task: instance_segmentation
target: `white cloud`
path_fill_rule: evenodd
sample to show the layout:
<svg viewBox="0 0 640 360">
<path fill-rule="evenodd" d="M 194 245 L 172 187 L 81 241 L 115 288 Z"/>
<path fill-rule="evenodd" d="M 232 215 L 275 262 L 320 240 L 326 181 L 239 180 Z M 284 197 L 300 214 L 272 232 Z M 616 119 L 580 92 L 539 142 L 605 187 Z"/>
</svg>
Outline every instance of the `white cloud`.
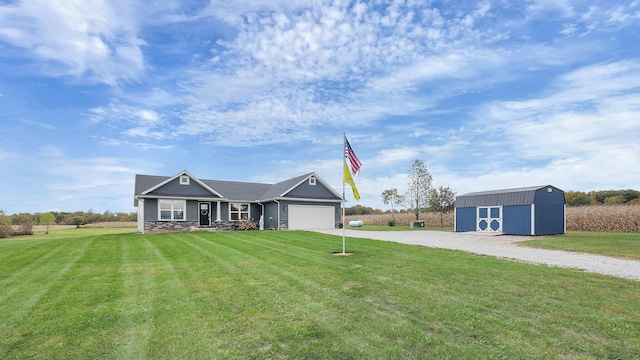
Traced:
<svg viewBox="0 0 640 360">
<path fill-rule="evenodd" d="M 139 110 L 135 112 L 137 113 L 136 114 L 141 120 L 146 121 L 151 123 L 158 122 L 160 119 L 159 115 L 154 111 L 152 110 Z"/>
<path fill-rule="evenodd" d="M 480 152 L 487 154 L 487 165 L 493 163 L 499 167 L 478 176 L 473 176 L 466 182 L 456 181 L 457 187 L 472 190 L 470 184 L 487 182 L 505 187 L 515 187 L 550 183 L 558 186 L 571 185 L 570 190 L 592 190 L 604 187 L 625 187 L 636 182 L 640 171 L 640 147 L 636 138 L 640 131 L 637 115 L 640 111 L 640 79 L 637 74 L 640 64 L 626 61 L 587 66 L 558 77 L 554 85 L 545 97 L 513 101 L 493 103 L 486 112 L 480 112 L 477 122 L 468 124 L 467 128 L 483 129 L 480 133 L 486 140 L 477 144 Z M 500 139 L 500 143 L 494 143 L 494 139 Z"/>
<path fill-rule="evenodd" d="M 52 76 L 69 76 L 82 81 L 98 82 L 113 85 L 138 79 L 145 68 L 141 47 L 145 44 L 136 34 L 136 25 L 129 15 L 131 11 L 127 2 L 113 2 L 102 0 L 87 2 L 76 0 L 31 0 L 0 6 L 0 38 L 16 47 L 27 49 L 35 59 L 43 61 L 48 64 L 43 75 Z"/>
</svg>

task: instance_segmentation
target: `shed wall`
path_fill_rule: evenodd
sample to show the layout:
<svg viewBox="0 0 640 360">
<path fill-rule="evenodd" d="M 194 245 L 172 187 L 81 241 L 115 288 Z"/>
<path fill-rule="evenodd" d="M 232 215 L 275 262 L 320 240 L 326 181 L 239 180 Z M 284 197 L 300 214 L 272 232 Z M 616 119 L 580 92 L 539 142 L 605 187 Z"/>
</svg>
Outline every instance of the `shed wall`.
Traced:
<svg viewBox="0 0 640 360">
<path fill-rule="evenodd" d="M 531 205 L 517 205 L 513 206 L 503 206 L 503 213 L 502 224 L 503 234 L 522 235 L 531 235 Z"/>
<path fill-rule="evenodd" d="M 541 205 L 537 204 L 535 206 L 535 235 L 542 235 L 563 234 L 565 229 L 565 205 L 564 204 L 554 204 L 550 205 L 546 204 Z"/>
<path fill-rule="evenodd" d="M 545 204 L 565 204 L 564 192 L 556 188 L 552 187 L 546 187 L 541 189 L 540 189 L 535 192 L 535 198 L 534 202 L 536 205 Z M 547 191 L 551 188 L 551 192 Z"/>
<path fill-rule="evenodd" d="M 455 208 L 455 231 L 458 232 L 476 231 L 476 207 L 471 207 L 467 208 Z"/>
</svg>

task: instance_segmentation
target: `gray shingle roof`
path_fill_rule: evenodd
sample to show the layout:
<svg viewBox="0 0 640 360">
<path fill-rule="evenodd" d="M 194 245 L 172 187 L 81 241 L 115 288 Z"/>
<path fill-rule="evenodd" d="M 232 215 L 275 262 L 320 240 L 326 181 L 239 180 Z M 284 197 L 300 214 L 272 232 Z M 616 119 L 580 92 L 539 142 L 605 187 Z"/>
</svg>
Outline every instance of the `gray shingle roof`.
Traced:
<svg viewBox="0 0 640 360">
<path fill-rule="evenodd" d="M 299 183 L 311 175 L 312 173 L 307 174 L 303 175 L 287 180 L 277 183 L 269 187 L 266 192 L 263 193 L 261 199 L 264 200 L 276 198 L 281 196 L 287 191 L 291 189 Z"/>
<path fill-rule="evenodd" d="M 208 180 L 202 180 L 206 185 L 215 190 L 228 199 L 231 200 L 254 201 L 262 199 L 262 194 L 271 186 L 270 184 L 228 181 Z"/>
<path fill-rule="evenodd" d="M 290 190 L 305 179 L 314 173 L 309 173 L 274 184 L 243 182 L 199 179 L 202 183 L 220 194 L 225 198 L 231 201 L 255 201 L 268 200 L 280 197 Z M 135 184 L 135 195 L 138 195 L 147 190 L 171 178 L 166 176 L 136 175 Z"/>
</svg>

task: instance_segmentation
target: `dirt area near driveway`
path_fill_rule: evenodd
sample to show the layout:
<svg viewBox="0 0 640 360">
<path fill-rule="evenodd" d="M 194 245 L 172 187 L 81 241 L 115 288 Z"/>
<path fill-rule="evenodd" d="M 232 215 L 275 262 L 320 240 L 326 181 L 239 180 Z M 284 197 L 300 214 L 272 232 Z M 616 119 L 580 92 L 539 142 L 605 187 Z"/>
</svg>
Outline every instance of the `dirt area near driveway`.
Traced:
<svg viewBox="0 0 640 360">
<path fill-rule="evenodd" d="M 472 253 L 538 264 L 576 269 L 640 281 L 640 261 L 597 255 L 564 251 L 531 248 L 517 244 L 519 242 L 532 239 L 535 237 L 485 234 L 480 234 L 471 232 L 463 233 L 431 231 L 364 231 L 344 229 L 346 237 L 363 238 L 417 245 L 446 249 L 459 250 Z M 331 229 L 327 230 L 316 230 L 319 232 L 334 235 L 342 236 L 343 229 Z"/>
</svg>

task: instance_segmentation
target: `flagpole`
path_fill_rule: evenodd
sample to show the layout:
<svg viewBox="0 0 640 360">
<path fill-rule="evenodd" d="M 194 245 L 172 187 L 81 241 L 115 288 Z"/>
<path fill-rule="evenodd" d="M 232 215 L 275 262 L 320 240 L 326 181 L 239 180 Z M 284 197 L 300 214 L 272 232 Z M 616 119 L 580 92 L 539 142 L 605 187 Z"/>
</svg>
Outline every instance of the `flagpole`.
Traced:
<svg viewBox="0 0 640 360">
<path fill-rule="evenodd" d="M 342 150 L 343 170 L 342 178 L 343 180 L 343 187 L 341 207 L 342 207 L 342 236 L 342 253 L 344 256 L 345 252 L 345 240 L 346 234 L 345 236 L 346 229 L 345 231 L 346 226 L 345 221 L 345 189 L 344 170 L 344 166 L 346 166 L 345 152 L 346 146 L 346 135 L 347 134 L 343 133 L 343 146 Z"/>
</svg>

